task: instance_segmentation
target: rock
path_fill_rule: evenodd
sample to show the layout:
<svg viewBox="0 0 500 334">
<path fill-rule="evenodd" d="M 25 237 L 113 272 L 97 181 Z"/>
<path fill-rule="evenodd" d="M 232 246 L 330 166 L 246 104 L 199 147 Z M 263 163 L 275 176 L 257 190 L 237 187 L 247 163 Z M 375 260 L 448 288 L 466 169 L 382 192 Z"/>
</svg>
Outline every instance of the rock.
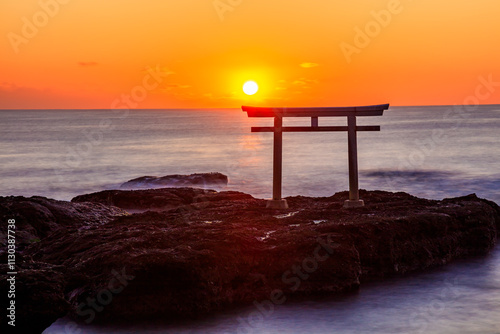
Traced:
<svg viewBox="0 0 500 334">
<path fill-rule="evenodd" d="M 478 200 L 488 204 L 490 206 L 495 210 L 497 214 L 495 217 L 496 224 L 497 228 L 497 231 L 500 231 L 500 206 L 495 203 L 495 202 L 484 199 L 478 198 L 476 194 L 471 194 L 469 195 L 456 198 L 446 199 L 442 200 L 445 202 L 450 201 L 452 202 L 457 200 L 458 199 L 465 201 L 473 201 L 471 202 L 478 201 Z"/>
<path fill-rule="evenodd" d="M 226 186 L 228 182 L 228 177 L 225 175 L 217 172 L 215 173 L 197 173 L 189 175 L 169 175 L 161 177 L 151 176 L 145 176 L 130 180 L 124 183 L 119 187 L 122 189 L 144 189 L 166 187 L 187 187 L 191 186 L 203 188 L 210 187 L 214 187 L 220 188 Z"/>
<path fill-rule="evenodd" d="M 354 290 L 366 281 L 416 271 L 443 264 L 457 258 L 488 253 L 496 243 L 499 214 L 498 205 L 472 196 L 439 201 L 417 198 L 408 194 L 377 191 L 360 191 L 367 206 L 355 209 L 343 209 L 343 202 L 348 196 L 346 191 L 327 198 L 288 197 L 289 210 L 265 210 L 265 201 L 237 192 L 217 192 L 186 188 L 107 192 L 78 196 L 71 205 L 83 204 L 88 201 L 103 205 L 114 205 L 136 211 L 153 210 L 120 217 L 110 221 L 83 229 L 71 226 L 58 230 L 26 248 L 25 253 L 36 261 L 63 267 L 67 284 L 65 295 L 71 306 L 71 315 L 82 322 L 101 320 L 162 318 L 168 315 L 173 318 L 195 316 L 239 304 L 281 303 L 287 300 Z M 89 301 L 101 300 L 100 312 L 92 312 Z"/>
<path fill-rule="evenodd" d="M 9 271 L 6 264 L 0 264 L 0 290 L 6 294 L 6 296 L 2 296 L 1 308 L 4 312 L 9 306 L 10 300 L 15 300 L 15 327 L 11 326 L 7 322 L 12 320 L 3 315 L 0 319 L 0 326 L 2 333 L 10 333 L 37 334 L 41 333 L 55 321 L 59 318 L 65 316 L 70 308 L 70 304 L 65 300 L 64 292 L 66 285 L 64 275 L 61 271 L 62 267 L 59 267 L 44 263 L 35 263 L 31 261 L 23 261 L 20 265 L 24 268 L 19 268 L 15 277 L 15 298 L 6 298 L 11 283 L 6 279 L 13 277 L 5 274 Z"/>
<path fill-rule="evenodd" d="M 3 223 L 10 219 L 14 219 L 16 228 L 16 246 L 18 251 L 22 251 L 28 245 L 38 242 L 52 232 L 62 227 L 76 227 L 98 225 L 108 222 L 118 215 L 128 214 L 126 212 L 118 208 L 96 203 L 70 203 L 66 201 L 59 201 L 43 197 L 35 196 L 30 198 L 10 196 L 8 197 L 0 197 L 0 218 Z M 6 249 L 7 239 L 7 224 L 4 223 L 0 225 L 0 253 Z"/>
<path fill-rule="evenodd" d="M 217 192 L 213 190 L 209 190 L 194 188 L 162 188 L 158 189 L 138 190 L 132 191 L 110 190 L 74 197 L 71 201 L 75 203 L 80 203 L 91 202 L 114 206 L 134 212 L 150 210 L 159 211 L 163 211 L 186 206 L 199 207 L 207 206 L 209 202 L 223 201 L 246 200 L 254 199 L 251 195 L 233 191 Z"/>
<path fill-rule="evenodd" d="M 7 233 L 7 220 L 15 219 L 15 227 L 14 232 L 16 251 L 15 255 L 16 287 L 15 297 L 16 305 L 16 333 L 40 333 L 53 322 L 67 313 L 70 308 L 64 294 L 67 287 L 65 275 L 65 267 L 39 262 L 34 262 L 24 251 L 26 247 L 37 243 L 56 231 L 62 231 L 62 235 L 68 235 L 66 230 L 71 228 L 73 232 L 90 227 L 108 223 L 117 216 L 128 214 L 121 209 L 97 203 L 72 203 L 35 196 L 30 198 L 9 196 L 11 197 L 0 197 L 0 219 L 5 223 L 0 224 L 0 291 L 8 292 L 7 272 L 12 272 L 7 267 L 8 260 L 7 247 L 8 240 Z M 6 323 L 7 318 L 2 315 L 0 323 L 2 333 L 12 333 L 13 328 Z M 2 297 L 2 309 L 6 311 L 8 298 Z"/>
</svg>

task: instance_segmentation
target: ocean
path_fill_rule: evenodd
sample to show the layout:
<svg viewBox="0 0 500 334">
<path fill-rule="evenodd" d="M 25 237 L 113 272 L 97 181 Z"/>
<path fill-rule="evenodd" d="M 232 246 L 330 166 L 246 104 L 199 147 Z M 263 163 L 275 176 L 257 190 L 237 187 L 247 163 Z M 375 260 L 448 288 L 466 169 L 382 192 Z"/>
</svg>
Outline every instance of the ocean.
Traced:
<svg viewBox="0 0 500 334">
<path fill-rule="evenodd" d="M 133 178 L 148 175 L 157 176 L 217 171 L 228 175 L 230 181 L 226 189 L 242 191 L 258 197 L 269 198 L 272 193 L 272 133 L 250 133 L 250 126 L 271 126 L 271 119 L 250 119 L 239 109 L 220 110 L 139 110 L 114 112 L 106 110 L 28 110 L 0 111 L 0 195 L 46 196 L 67 201 L 79 194 L 119 188 L 120 184 Z M 500 203 L 500 105 L 479 106 L 470 111 L 463 107 L 392 107 L 380 117 L 358 117 L 358 125 L 381 125 L 381 132 L 358 132 L 358 155 L 360 179 L 360 188 L 408 192 L 414 195 L 437 199 L 473 193 Z M 323 133 L 283 133 L 283 195 L 328 196 L 348 188 L 347 135 L 344 131 Z M 345 117 L 339 118 L 320 119 L 320 125 L 346 125 Z M 284 125 L 308 125 L 308 119 L 285 119 Z"/>
<path fill-rule="evenodd" d="M 270 198 L 272 193 L 272 133 L 250 133 L 250 126 L 271 126 L 272 119 L 250 119 L 240 109 L 202 110 L 0 110 L 0 196 L 20 195 L 27 196 L 39 195 L 67 201 L 76 195 L 110 189 L 118 189 L 121 184 L 136 177 L 205 172 L 220 172 L 229 176 L 228 186 L 216 190 L 237 190 L 262 198 Z M 371 190 L 403 191 L 418 196 L 435 199 L 459 196 L 475 193 L 479 196 L 500 203 L 500 105 L 479 106 L 440 106 L 392 107 L 380 117 L 358 117 L 358 125 L 381 125 L 381 132 L 358 132 L 359 188 Z M 256 333 L 414 333 L 500 333 L 500 255 L 498 248 L 486 258 L 464 260 L 432 272 L 370 285 L 354 296 L 318 302 L 284 305 L 263 321 Z M 343 132 L 323 133 L 283 133 L 283 195 L 327 196 L 348 189 L 347 134 Z M 238 333 L 238 320 L 249 310 L 239 310 L 199 322 L 149 329 L 148 333 Z M 84 333 L 133 333 L 124 328 L 106 328 L 85 327 Z M 345 118 L 320 119 L 320 125 L 346 125 Z M 44 333 L 63 333 L 64 319 L 47 329 Z M 284 119 L 284 125 L 309 125 L 309 119 Z M 458 290 L 458 297 L 442 296 L 444 289 Z M 418 328 L 421 319 L 426 319 L 426 329 Z"/>
</svg>

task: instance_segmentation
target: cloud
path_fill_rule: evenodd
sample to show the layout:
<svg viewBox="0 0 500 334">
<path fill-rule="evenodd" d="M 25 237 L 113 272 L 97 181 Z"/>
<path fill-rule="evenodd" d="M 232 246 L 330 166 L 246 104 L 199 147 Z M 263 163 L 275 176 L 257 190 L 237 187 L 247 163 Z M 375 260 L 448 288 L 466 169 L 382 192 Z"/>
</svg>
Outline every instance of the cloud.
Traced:
<svg viewBox="0 0 500 334">
<path fill-rule="evenodd" d="M 84 97 L 47 88 L 40 88 L 25 86 L 20 86 L 15 83 L 9 82 L 2 82 L 0 85 L 0 109 L 49 109 L 56 108 L 56 109 L 73 108 L 77 107 L 80 108 L 95 107 L 96 106 L 90 98 Z"/>
<path fill-rule="evenodd" d="M 173 84 L 168 84 L 164 85 L 167 87 L 174 88 L 179 88 L 184 89 L 192 87 L 189 85 L 184 85 L 176 83 L 171 83 Z"/>
<path fill-rule="evenodd" d="M 8 91 L 12 91 L 18 88 L 15 84 L 8 82 L 1 82 L 0 85 L 0 90 Z"/>
<path fill-rule="evenodd" d="M 171 70 L 167 67 L 162 67 L 158 65 L 154 66 L 156 67 L 147 66 L 142 69 L 142 72 L 145 73 L 149 73 L 152 71 L 162 76 L 167 76 L 172 75 L 177 73 Z"/>
<path fill-rule="evenodd" d="M 154 72 L 161 73 L 166 76 L 167 75 L 171 75 L 177 73 L 167 68 L 169 67 L 162 67 L 158 65 L 155 65 L 157 66 L 153 68 L 149 66 L 145 67 L 143 70 L 144 73 L 148 73 L 149 71 L 153 70 Z"/>
<path fill-rule="evenodd" d="M 78 64 L 83 67 L 87 67 L 99 65 L 97 64 L 99 63 L 92 61 L 88 62 L 79 62 Z"/>
<path fill-rule="evenodd" d="M 303 78 L 299 78 L 299 79 L 292 82 L 292 84 L 297 85 L 315 84 L 319 83 L 318 82 L 318 80 L 312 79 Z"/>
<path fill-rule="evenodd" d="M 300 64 L 300 67 L 305 68 L 311 68 L 319 66 L 319 64 L 310 62 L 305 62 Z"/>
<path fill-rule="evenodd" d="M 191 85 L 185 85 L 177 83 L 167 83 L 169 84 L 165 84 L 163 89 L 161 89 L 165 92 L 171 91 L 175 89 L 186 89 L 191 87 Z"/>
<path fill-rule="evenodd" d="M 275 87 L 274 87 L 276 91 L 281 92 L 287 91 L 288 92 L 298 92 L 296 91 L 311 89 L 315 85 L 320 82 L 316 79 L 311 79 L 303 77 L 297 78 L 291 78 L 287 81 L 288 80 L 279 80 Z"/>
</svg>

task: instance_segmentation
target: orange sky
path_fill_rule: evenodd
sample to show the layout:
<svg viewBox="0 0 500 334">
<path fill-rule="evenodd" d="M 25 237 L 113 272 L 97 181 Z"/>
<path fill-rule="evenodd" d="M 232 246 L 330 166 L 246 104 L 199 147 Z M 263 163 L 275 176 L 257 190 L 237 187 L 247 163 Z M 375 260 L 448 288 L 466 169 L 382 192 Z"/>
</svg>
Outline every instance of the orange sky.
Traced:
<svg viewBox="0 0 500 334">
<path fill-rule="evenodd" d="M 395 105 L 461 104 L 465 101 L 478 101 L 482 104 L 500 103 L 500 2 L 496 0 L 410 0 L 322 1 L 300 0 L 274 1 L 264 0 L 0 0 L 1 55 L 0 60 L 0 108 L 177 108 L 238 107 L 243 104 L 295 106 L 331 106 L 388 103 Z M 260 86 L 259 93 L 247 98 L 240 89 L 246 80 L 255 80 Z"/>
</svg>

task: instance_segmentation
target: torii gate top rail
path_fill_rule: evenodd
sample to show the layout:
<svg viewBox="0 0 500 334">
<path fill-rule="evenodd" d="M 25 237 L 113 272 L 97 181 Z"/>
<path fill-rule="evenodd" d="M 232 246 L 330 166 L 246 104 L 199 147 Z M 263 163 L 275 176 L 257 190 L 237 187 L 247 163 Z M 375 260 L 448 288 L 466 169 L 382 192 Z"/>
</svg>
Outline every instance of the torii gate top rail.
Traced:
<svg viewBox="0 0 500 334">
<path fill-rule="evenodd" d="M 356 207 L 365 205 L 359 198 L 358 181 L 357 148 L 356 131 L 380 131 L 380 126 L 356 126 L 356 116 L 379 116 L 383 115 L 383 111 L 389 109 L 389 104 L 346 107 L 292 108 L 276 108 L 243 106 L 242 110 L 248 113 L 248 117 L 274 117 L 274 127 L 252 127 L 252 132 L 274 132 L 273 177 L 273 199 L 269 201 L 267 206 L 273 208 L 287 208 L 287 202 L 281 198 L 282 160 L 282 132 L 301 132 L 324 131 L 348 131 L 349 171 L 349 199 L 345 203 L 345 207 Z M 298 126 L 292 127 L 282 127 L 282 117 L 311 117 L 311 127 Z M 318 117 L 339 117 L 341 116 L 347 117 L 347 126 L 319 126 Z"/>
<path fill-rule="evenodd" d="M 242 110 L 248 112 L 248 117 L 327 117 L 350 116 L 379 116 L 383 115 L 383 111 L 389 108 L 389 104 L 384 104 L 382 105 L 346 107 L 330 107 L 282 108 L 257 107 L 243 106 Z"/>
</svg>

